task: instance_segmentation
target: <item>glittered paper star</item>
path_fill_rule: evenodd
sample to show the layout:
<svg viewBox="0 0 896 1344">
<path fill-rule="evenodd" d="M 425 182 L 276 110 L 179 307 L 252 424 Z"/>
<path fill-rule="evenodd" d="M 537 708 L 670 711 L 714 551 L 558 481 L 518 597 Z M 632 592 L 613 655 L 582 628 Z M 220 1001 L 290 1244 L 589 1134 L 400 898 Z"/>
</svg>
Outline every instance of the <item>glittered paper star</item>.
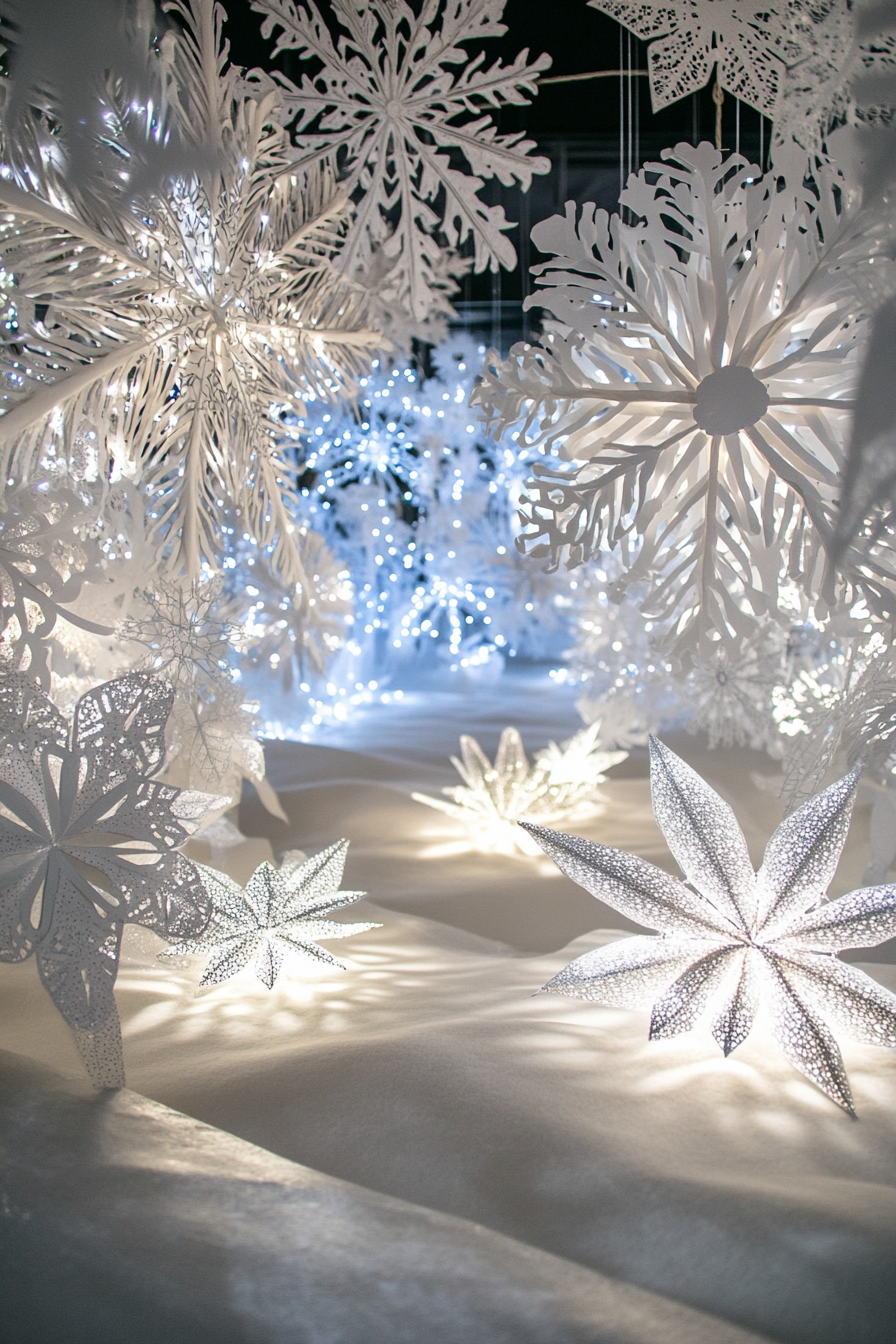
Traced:
<svg viewBox="0 0 896 1344">
<path fill-rule="evenodd" d="M 619 850 L 535 826 L 526 827 L 563 872 L 620 913 L 658 931 L 659 936 L 627 938 L 579 957 L 544 986 L 545 990 L 618 1007 L 652 1006 L 650 1039 L 668 1039 L 692 1028 L 707 1008 L 713 1008 L 712 1035 L 727 1056 L 748 1037 L 761 998 L 770 997 L 776 1040 L 791 1063 L 848 1113 L 855 1115 L 848 1079 L 828 1019 L 860 1042 L 896 1048 L 896 996 L 834 954 L 844 948 L 874 946 L 896 934 L 896 885 L 862 888 L 831 902 L 825 900 L 847 833 L 858 778 L 856 770 L 808 801 L 780 824 L 767 846 L 759 873 L 753 871 L 745 840 L 729 805 L 671 750 L 651 738 L 651 783 L 654 814 L 688 885 L 642 859 Z"/>
<path fill-rule="evenodd" d="M 210 954 L 198 987 L 207 988 L 231 978 L 253 961 L 256 975 L 270 990 L 273 986 L 287 952 L 342 968 L 340 963 L 316 943 L 318 939 L 343 938 L 381 926 L 371 922 L 345 923 L 326 918 L 332 911 L 359 900 L 367 893 L 339 890 L 349 841 L 341 840 L 309 860 L 299 851 L 287 853 L 279 870 L 266 861 L 257 868 L 244 888 L 221 872 L 199 865 L 212 905 L 212 915 L 206 930 L 198 937 L 174 945 L 159 955 L 163 958 L 188 954 Z"/>
</svg>

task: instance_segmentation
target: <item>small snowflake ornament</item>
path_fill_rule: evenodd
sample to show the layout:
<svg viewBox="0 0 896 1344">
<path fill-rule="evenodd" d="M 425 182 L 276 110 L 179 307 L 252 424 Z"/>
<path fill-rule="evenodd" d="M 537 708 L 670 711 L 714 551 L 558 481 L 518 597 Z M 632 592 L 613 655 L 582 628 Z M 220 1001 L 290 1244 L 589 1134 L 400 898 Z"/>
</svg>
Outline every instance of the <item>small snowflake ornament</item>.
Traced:
<svg viewBox="0 0 896 1344">
<path fill-rule="evenodd" d="M 211 921 L 200 936 L 182 941 L 159 954 L 161 958 L 195 954 L 210 954 L 200 982 L 200 989 L 216 985 L 237 974 L 252 961 L 257 977 L 271 990 L 288 952 L 344 969 L 316 940 L 346 937 L 382 926 L 373 922 L 345 923 L 326 918 L 331 912 L 361 899 L 367 893 L 338 890 L 349 842 L 341 840 L 309 860 L 301 851 L 287 852 L 279 869 L 266 862 L 259 865 L 244 889 L 220 871 L 199 866 L 212 903 Z"/>
<path fill-rule="evenodd" d="M 537 854 L 538 848 L 520 831 L 517 822 L 586 820 L 601 812 L 603 800 L 598 790 L 607 770 L 627 758 L 627 751 L 605 751 L 599 744 L 601 724 L 597 721 L 559 746 L 553 742 L 536 755 L 534 764 L 529 764 L 518 729 L 509 726 L 502 734 L 493 766 L 475 739 L 465 735 L 460 738 L 461 758 L 450 758 L 465 784 L 444 789 L 449 801 L 414 792 L 411 797 L 465 824 L 479 849 L 518 856 Z"/>
<path fill-rule="evenodd" d="M 851 1115 L 855 1115 L 848 1080 L 829 1020 L 863 1043 L 896 1048 L 896 995 L 834 955 L 844 948 L 875 946 L 896 934 L 896 885 L 863 888 L 828 903 L 824 899 L 845 842 L 858 776 L 856 770 L 807 802 L 782 822 L 768 843 L 759 873 L 753 871 L 745 840 L 729 805 L 671 750 L 651 738 L 651 784 L 654 814 L 688 885 L 646 861 L 619 850 L 529 824 L 526 828 L 563 872 L 620 913 L 658 931 L 659 936 L 627 938 L 579 957 L 544 986 L 545 990 L 619 1007 L 652 1006 L 650 1039 L 668 1039 L 692 1028 L 709 1005 L 713 1007 L 712 1033 L 726 1056 L 747 1039 L 761 998 L 771 999 L 776 1039 L 792 1064 Z"/>
<path fill-rule="evenodd" d="M 169 938 L 196 935 L 208 921 L 210 904 L 197 868 L 177 850 L 218 798 L 172 787 L 153 778 L 164 765 L 164 728 L 173 703 L 173 688 L 148 675 L 132 674 L 93 689 L 78 701 L 70 726 L 33 682 L 18 674 L 0 676 L 0 961 L 18 963 L 34 955 L 43 984 L 71 1029 L 91 1079 L 100 1087 L 124 1086 L 120 1025 L 113 992 L 124 923 L 133 921 Z"/>
</svg>

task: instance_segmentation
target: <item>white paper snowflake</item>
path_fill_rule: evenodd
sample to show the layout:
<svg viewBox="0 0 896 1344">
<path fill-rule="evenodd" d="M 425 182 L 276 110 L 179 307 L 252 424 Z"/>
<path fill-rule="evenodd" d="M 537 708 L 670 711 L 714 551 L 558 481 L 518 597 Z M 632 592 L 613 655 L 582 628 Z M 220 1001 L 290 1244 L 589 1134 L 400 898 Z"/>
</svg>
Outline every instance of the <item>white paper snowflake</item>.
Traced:
<svg viewBox="0 0 896 1344">
<path fill-rule="evenodd" d="M 776 140 L 792 137 L 808 151 L 818 149 L 836 119 L 874 120 L 892 110 L 856 104 L 852 85 L 868 76 L 891 70 L 896 64 L 896 41 L 891 34 L 862 35 L 855 0 L 776 0 L 771 5 L 749 0 L 679 0 L 674 5 L 662 0 L 587 0 L 590 6 L 611 16 L 647 42 L 652 105 L 654 112 L 706 86 L 716 70 L 720 87 L 775 121 Z"/>
<path fill-rule="evenodd" d="M 539 849 L 516 824 L 526 819 L 533 822 L 585 820 L 600 814 L 604 801 L 598 787 L 605 779 L 605 771 L 628 757 L 626 751 L 606 751 L 600 747 L 600 722 L 583 729 L 559 747 L 554 742 L 537 754 L 533 765 L 527 759 L 518 730 L 510 726 L 503 731 L 493 767 L 475 739 L 465 735 L 460 738 L 461 759 L 451 757 L 452 763 L 464 782 L 464 786 L 451 786 L 442 790 L 450 801 L 415 792 L 411 797 L 461 822 L 467 828 L 479 850 L 512 855 L 536 855 Z"/>
<path fill-rule="evenodd" d="M 658 110 L 706 86 L 717 67 L 720 87 L 772 118 L 785 66 L 799 59 L 802 51 L 792 32 L 792 0 L 779 0 L 769 5 L 746 0 L 678 0 L 673 5 L 666 0 L 588 0 L 589 6 L 611 16 L 648 43 L 648 63 L 653 111 Z"/>
<path fill-rule="evenodd" d="M 710 747 L 748 746 L 757 749 L 773 748 L 780 739 L 772 714 L 774 686 L 781 684 L 785 671 L 786 632 L 779 625 L 767 624 L 742 645 L 732 647 L 720 644 L 692 667 L 682 691 L 682 701 L 690 710 L 689 731 L 706 731 Z"/>
<path fill-rule="evenodd" d="M 521 426 L 520 442 L 556 448 L 559 456 L 537 466 L 520 545 L 554 565 L 565 555 L 571 568 L 602 549 L 619 548 L 628 572 L 617 588 L 645 580 L 650 586 L 641 611 L 674 629 L 669 649 L 686 658 L 718 637 L 747 639 L 795 581 L 814 599 L 852 601 L 857 593 L 883 618 L 895 611 L 896 565 L 888 537 L 861 554 L 855 546 L 845 558 L 839 590 L 824 558 L 822 540 L 831 532 L 862 341 L 868 327 L 866 298 L 855 276 L 872 272 L 872 258 L 885 237 L 852 212 L 838 177 L 821 164 L 816 195 L 776 174 L 763 177 L 738 155 L 724 156 L 707 144 L 670 151 L 632 180 L 620 199 L 638 221 L 630 225 L 589 204 L 532 230 L 539 249 L 557 254 L 538 268 L 543 284 L 534 301 L 554 315 L 540 344 L 514 346 L 506 363 L 492 356 L 474 398 L 484 408 L 491 428 Z M 889 264 L 883 254 L 874 258 L 885 275 Z"/>
<path fill-rule="evenodd" d="M 771 998 L 776 1039 L 789 1060 L 839 1105 L 854 1115 L 849 1083 L 827 1019 L 861 1042 L 896 1048 L 896 995 L 833 955 L 844 948 L 873 946 L 896 934 L 896 885 L 862 889 L 824 903 L 846 837 L 858 776 L 855 772 L 826 789 L 784 820 L 769 841 L 759 873 L 754 873 L 744 838 L 729 805 L 665 745 L 651 739 L 651 785 L 655 817 L 689 886 L 635 855 L 535 826 L 526 827 L 565 874 L 625 916 L 658 931 L 659 937 L 630 937 L 581 956 L 545 985 L 543 989 L 618 1007 L 652 1006 L 650 1039 L 667 1039 L 691 1029 L 709 1006 L 713 1008 L 712 1034 L 726 1056 L 748 1037 L 761 997 Z"/>
<path fill-rule="evenodd" d="M 216 985 L 233 976 L 253 962 L 256 975 L 270 990 L 288 953 L 345 969 L 316 941 L 346 937 L 382 926 L 368 922 L 348 923 L 328 919 L 329 914 L 364 897 L 364 892 L 338 891 L 349 843 L 343 839 L 309 860 L 300 850 L 286 853 L 279 869 L 266 861 L 257 868 L 244 889 L 224 874 L 203 866 L 201 872 L 212 901 L 212 916 L 205 931 L 199 937 L 187 939 L 160 953 L 161 958 L 197 954 L 210 954 L 200 982 L 200 988 Z"/>
<path fill-rule="evenodd" d="M 253 0 L 253 8 L 264 14 L 263 34 L 278 32 L 274 52 L 289 51 L 294 59 L 319 61 L 320 68 L 294 85 L 279 75 L 277 83 L 295 120 L 295 137 L 306 154 L 332 156 L 340 165 L 343 187 L 357 202 L 357 214 L 342 261 L 350 275 L 366 273 L 383 253 L 386 259 L 378 287 L 385 298 L 419 322 L 449 309 L 444 248 L 457 249 L 472 239 L 474 270 L 516 266 L 516 253 L 505 233 L 511 226 L 500 206 L 483 204 L 478 195 L 485 181 L 496 177 L 505 187 L 517 180 L 526 190 L 534 173 L 549 172 L 548 159 L 529 157 L 534 145 L 520 134 L 498 135 L 490 115 L 505 105 L 524 105 L 536 91 L 537 76 L 551 64 L 546 55 L 528 65 L 525 51 L 510 65 L 485 65 L 483 55 L 471 57 L 461 44 L 504 35 L 503 0 L 423 0 L 416 10 L 402 0 L 334 0 L 330 7 L 338 31 L 335 38 L 312 0 Z"/>
<path fill-rule="evenodd" d="M 50 675 L 48 638 L 61 618 L 84 631 L 109 634 L 108 627 L 92 622 L 72 607 L 86 579 L 98 579 L 100 554 L 96 540 L 90 534 L 100 508 L 88 490 L 85 494 L 44 482 L 41 486 L 9 490 L 0 504 L 0 657 L 17 671 L 24 671 L 46 690 Z"/>
<path fill-rule="evenodd" d="M 17 673 L 0 676 L 0 849 L 0 961 L 20 962 L 35 954 L 42 983 L 71 1028 L 90 1077 L 99 1087 L 124 1085 L 120 1027 L 113 991 L 124 923 L 138 923 L 170 939 L 199 933 L 209 918 L 210 902 L 196 867 L 177 850 L 218 798 L 174 788 L 153 778 L 164 765 L 164 730 L 173 700 L 173 688 L 147 675 L 132 674 L 98 687 L 79 700 L 70 726 L 35 684 Z"/>
<path fill-rule="evenodd" d="M 49 457 L 72 458 L 71 444 L 78 435 L 93 442 L 93 471 L 137 478 L 152 492 L 148 516 L 169 568 L 197 580 L 203 560 L 215 565 L 224 545 L 220 521 L 226 504 L 239 508 L 259 546 L 273 544 L 276 569 L 288 583 L 301 580 L 286 501 L 288 474 L 273 441 L 282 408 L 301 407 L 303 397 L 332 398 L 353 385 L 381 337 L 367 327 L 363 301 L 332 265 L 351 211 L 328 170 L 314 164 L 299 172 L 285 132 L 274 123 L 275 94 L 248 96 L 221 38 L 222 9 L 211 0 L 168 4 L 181 29 L 166 36 L 156 67 L 159 86 L 144 104 L 130 98 L 122 82 L 109 77 L 96 152 L 101 193 L 71 182 L 51 111 L 33 113 L 28 135 L 5 136 L 0 177 L 0 257 L 6 312 L 0 356 L 0 460 L 2 481 L 29 479 Z M 144 158 L 175 129 L 199 166 L 180 174 L 176 155 L 160 185 L 147 184 Z"/>
<path fill-rule="evenodd" d="M 135 666 L 138 671 L 148 671 L 172 685 L 176 694 L 166 730 L 167 756 L 165 779 L 180 786 L 219 794 L 221 808 L 239 802 L 243 779 L 252 780 L 266 809 L 282 820 L 287 820 L 265 776 L 263 745 L 254 736 L 257 726 L 254 708 L 232 675 L 230 655 L 246 643 L 241 625 L 228 618 L 228 605 L 223 597 L 222 577 L 191 586 L 157 583 L 152 590 L 144 590 L 132 616 L 118 626 L 119 637 L 148 650 Z"/>
</svg>

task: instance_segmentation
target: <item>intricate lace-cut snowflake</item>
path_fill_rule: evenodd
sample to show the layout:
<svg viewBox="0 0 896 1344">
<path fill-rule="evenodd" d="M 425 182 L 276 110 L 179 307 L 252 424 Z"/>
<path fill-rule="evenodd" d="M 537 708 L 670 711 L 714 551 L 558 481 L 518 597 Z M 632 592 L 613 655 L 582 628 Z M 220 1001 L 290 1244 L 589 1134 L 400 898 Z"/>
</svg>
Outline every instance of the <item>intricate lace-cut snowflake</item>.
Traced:
<svg viewBox="0 0 896 1344">
<path fill-rule="evenodd" d="M 556 258 L 538 268 L 543 278 L 537 302 L 555 315 L 539 346 L 516 345 L 503 365 L 492 356 L 475 397 L 495 429 L 522 424 L 521 440 L 559 449 L 559 458 L 537 465 L 522 545 L 556 565 L 564 554 L 570 567 L 628 538 L 625 584 L 649 581 L 644 615 L 675 627 L 670 649 L 688 657 L 715 632 L 730 643 L 751 636 L 763 616 L 776 610 L 785 575 L 827 602 L 859 592 L 878 616 L 892 611 L 896 572 L 887 538 L 861 555 L 854 546 L 842 567 L 850 582 L 837 589 L 824 561 L 822 541 L 830 534 L 867 304 L 854 279 L 882 242 L 847 205 L 837 177 L 820 164 L 817 196 L 772 174 L 760 180 L 744 159 L 682 144 L 632 179 L 621 200 L 639 220 L 630 225 L 587 204 L 577 221 L 574 207 L 535 228 L 533 240 Z"/>
<path fill-rule="evenodd" d="M 223 582 L 221 578 L 190 587 L 159 584 L 143 593 L 141 604 L 133 616 L 121 624 L 118 631 L 124 639 L 146 646 L 148 651 L 137 670 L 150 671 L 174 686 L 175 698 L 166 731 L 168 754 L 166 778 L 180 785 L 212 792 L 220 796 L 221 806 L 239 801 L 243 778 L 251 779 L 268 811 L 282 819 L 286 819 L 265 776 L 263 747 L 252 735 L 257 723 L 252 708 L 231 675 L 230 654 L 244 642 L 243 628 L 229 619 L 222 598 Z"/>
<path fill-rule="evenodd" d="M 772 5 L 739 0 L 681 0 L 673 5 L 660 0 L 588 0 L 590 6 L 611 16 L 647 42 L 651 93 L 654 112 L 705 86 L 717 69 L 720 87 L 775 121 L 776 137 L 780 142 L 791 136 L 810 152 L 818 147 L 837 118 L 875 119 L 890 109 L 855 106 L 851 85 L 857 78 L 886 71 L 896 66 L 896 43 L 890 34 L 860 41 L 854 0 L 777 0 Z"/>
<path fill-rule="evenodd" d="M 25 133 L 3 145 L 0 238 L 8 321 L 0 355 L 0 453 L 3 480 L 28 478 L 48 455 L 71 456 L 70 443 L 81 428 L 94 437 L 97 470 L 138 478 L 152 491 L 150 518 L 170 568 L 198 580 L 202 560 L 215 563 L 223 544 L 219 526 L 225 503 L 243 511 L 259 544 L 273 544 L 276 569 L 288 583 L 302 580 L 284 495 L 288 478 L 272 440 L 281 408 L 300 406 L 305 397 L 331 398 L 352 385 L 380 338 L 366 326 L 364 303 L 332 264 L 348 220 L 348 206 L 325 168 L 298 170 L 284 130 L 273 124 L 275 96 L 248 97 L 221 39 L 222 8 L 208 0 L 168 5 L 182 27 L 164 40 L 153 98 L 139 106 L 113 78 L 104 96 L 103 133 L 96 146 L 102 192 L 87 193 L 68 179 L 64 156 L 47 115 L 35 113 Z M 145 185 L 143 146 L 164 140 L 173 125 L 199 166 L 159 187 Z"/>
<path fill-rule="evenodd" d="M 49 646 L 46 641 L 61 617 L 88 632 L 103 633 L 105 628 L 78 614 L 72 607 L 85 580 L 98 577 L 99 550 L 89 533 L 99 507 L 71 490 L 47 485 L 35 488 L 25 486 L 8 492 L 0 507 L 0 648 L 9 666 L 25 671 L 46 690 L 49 680 Z"/>
<path fill-rule="evenodd" d="M 753 871 L 744 837 L 729 806 L 688 766 L 666 747 L 651 739 L 651 784 L 655 816 L 689 886 L 634 855 L 532 825 L 526 827 L 565 874 L 624 915 L 658 931 L 661 936 L 628 938 L 579 957 L 543 988 L 619 1007 L 652 1006 L 650 1039 L 667 1039 L 693 1028 L 708 1006 L 714 1006 L 712 1033 L 726 1056 L 748 1037 L 761 996 L 772 999 L 776 1039 L 791 1062 L 840 1106 L 854 1115 L 849 1085 L 837 1045 L 825 1021 L 829 1019 L 859 1041 L 896 1048 L 896 995 L 833 955 L 844 948 L 873 946 L 896 934 L 896 886 L 864 888 L 822 904 L 845 841 L 857 780 L 857 771 L 825 790 L 784 820 L 770 840 L 758 875 Z"/>
<path fill-rule="evenodd" d="M 785 633 L 781 627 L 772 625 L 763 628 L 740 649 L 732 650 L 723 645 L 694 665 L 682 690 L 682 700 L 694 710 L 688 726 L 691 731 L 706 731 L 710 747 L 750 746 L 756 750 L 774 746 L 778 735 L 772 715 L 772 691 L 784 677 Z"/>
<path fill-rule="evenodd" d="M 200 988 L 216 985 L 238 973 L 253 961 L 256 975 L 271 990 L 287 953 L 343 968 L 316 940 L 342 938 L 382 926 L 371 922 L 346 923 L 326 918 L 332 912 L 362 898 L 365 892 L 339 891 L 348 845 L 343 839 L 309 860 L 300 850 L 286 853 L 279 869 L 266 862 L 258 867 L 244 889 L 224 874 L 202 866 L 201 872 L 212 901 L 212 916 L 205 931 L 198 937 L 185 940 L 160 953 L 160 958 L 196 954 L 210 954 L 200 982 Z"/>
<path fill-rule="evenodd" d="M 790 18 L 791 4 L 784 0 L 770 5 L 740 0 L 678 0 L 674 5 L 660 0 L 588 0 L 589 6 L 613 17 L 647 43 L 652 104 L 654 112 L 706 86 L 717 67 L 720 87 L 772 118 L 785 66 L 799 59 L 802 49 L 794 39 Z"/>
<path fill-rule="evenodd" d="M 297 87 L 279 75 L 284 101 L 295 118 L 295 134 L 301 147 L 312 154 L 334 156 L 343 170 L 343 187 L 359 205 L 342 261 L 350 275 L 367 272 L 378 252 L 390 263 L 379 286 L 385 299 L 420 321 L 449 310 L 443 245 L 455 250 L 472 239 L 474 270 L 517 264 L 502 206 L 485 206 L 477 196 L 485 180 L 497 177 L 506 186 L 517 180 L 527 189 L 533 173 L 549 172 L 549 160 L 529 157 L 533 144 L 519 134 L 497 135 L 489 113 L 507 104 L 524 105 L 535 92 L 537 75 L 551 64 L 546 55 L 528 65 L 525 51 L 507 68 L 498 62 L 487 68 L 481 55 L 471 61 L 462 44 L 504 34 L 502 0 L 423 0 L 417 12 L 403 0 L 333 0 L 331 9 L 339 30 L 335 40 L 312 0 L 253 0 L 253 7 L 265 15 L 263 34 L 279 31 L 275 47 L 321 63 L 318 73 L 303 76 Z M 453 165 L 452 154 L 467 161 L 468 173 Z"/>
<path fill-rule="evenodd" d="M 42 982 L 73 1033 L 90 1076 L 99 1087 L 124 1085 L 120 1027 L 113 991 L 124 922 L 140 923 L 167 938 L 197 934 L 208 920 L 210 904 L 196 867 L 177 851 L 218 798 L 174 788 L 153 778 L 164 764 L 164 733 L 174 694 L 171 687 L 147 675 L 132 674 L 94 689 L 78 701 L 70 727 L 37 686 L 19 674 L 0 677 L 0 851 L 3 857 L 0 884 L 0 961 L 19 962 L 35 954 Z"/>
<path fill-rule="evenodd" d="M 525 819 L 532 821 L 586 820 L 602 812 L 603 800 L 598 790 L 607 770 L 627 757 L 627 751 L 606 751 L 599 746 L 600 722 L 580 731 L 559 747 L 554 743 L 537 754 L 533 765 L 527 759 L 518 729 L 508 727 L 502 733 L 493 767 L 474 738 L 461 736 L 461 759 L 450 758 L 465 784 L 443 789 L 450 802 L 417 792 L 411 797 L 465 824 L 480 850 L 509 854 L 537 854 L 538 849 L 516 824 Z"/>
</svg>

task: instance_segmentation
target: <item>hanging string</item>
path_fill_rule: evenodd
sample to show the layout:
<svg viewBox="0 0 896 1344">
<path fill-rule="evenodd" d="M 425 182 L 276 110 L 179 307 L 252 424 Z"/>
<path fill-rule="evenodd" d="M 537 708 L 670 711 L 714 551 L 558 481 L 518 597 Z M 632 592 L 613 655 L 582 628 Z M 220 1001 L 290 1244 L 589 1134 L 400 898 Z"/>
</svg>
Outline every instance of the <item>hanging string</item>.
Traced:
<svg viewBox="0 0 896 1344">
<path fill-rule="evenodd" d="M 632 60 L 632 41 L 630 32 L 626 30 L 627 48 L 627 165 L 626 181 L 633 171 L 633 129 L 632 106 L 633 84 L 632 71 L 633 67 Z"/>
<path fill-rule="evenodd" d="M 715 139 L 716 149 L 721 151 L 722 147 L 722 111 L 724 100 L 724 93 L 719 83 L 718 70 L 716 66 L 716 75 L 715 82 L 713 86 L 712 95 L 716 110 L 715 123 Z"/>
<path fill-rule="evenodd" d="M 619 158 L 619 190 L 620 198 L 625 185 L 624 168 L 624 162 L 625 106 L 624 101 L 625 81 L 623 64 L 624 60 L 623 41 L 623 30 L 620 26 L 619 31 L 619 122 L 620 129 Z"/>
<path fill-rule="evenodd" d="M 634 155 L 633 170 L 640 170 L 640 104 L 639 89 L 632 80 L 632 94 L 634 102 Z M 638 56 L 638 39 L 634 38 L 635 56 Z M 630 75 L 636 74 L 633 69 Z"/>
</svg>

